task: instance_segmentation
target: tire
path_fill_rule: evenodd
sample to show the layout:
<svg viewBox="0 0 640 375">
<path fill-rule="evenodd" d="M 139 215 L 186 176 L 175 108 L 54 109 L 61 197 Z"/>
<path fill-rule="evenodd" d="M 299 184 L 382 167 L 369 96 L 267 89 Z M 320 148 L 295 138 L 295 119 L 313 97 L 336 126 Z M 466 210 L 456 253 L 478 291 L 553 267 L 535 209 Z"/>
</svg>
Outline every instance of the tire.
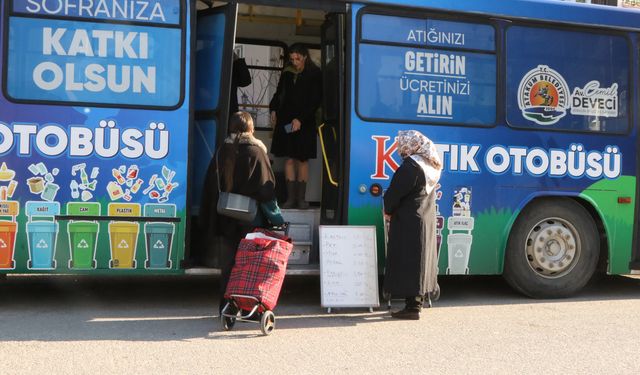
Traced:
<svg viewBox="0 0 640 375">
<path fill-rule="evenodd" d="M 517 218 L 511 231 L 507 246 L 503 276 L 513 289 L 532 298 L 561 298 L 573 295 L 584 287 L 595 272 L 600 252 L 600 241 L 596 224 L 587 210 L 578 203 L 568 198 L 555 198 L 541 200 L 526 207 Z"/>
<path fill-rule="evenodd" d="M 266 310 L 262 315 L 260 323 L 261 332 L 265 335 L 270 335 L 273 331 L 275 328 L 275 316 L 273 312 L 269 310 Z"/>
<path fill-rule="evenodd" d="M 436 284 L 436 287 L 434 291 L 430 293 L 430 297 L 432 301 L 438 301 L 440 297 L 440 289 L 439 284 Z"/>
<path fill-rule="evenodd" d="M 235 318 L 225 317 L 226 316 L 221 316 L 221 321 L 223 329 L 223 330 L 228 331 L 229 331 L 234 327 L 236 320 Z"/>
</svg>

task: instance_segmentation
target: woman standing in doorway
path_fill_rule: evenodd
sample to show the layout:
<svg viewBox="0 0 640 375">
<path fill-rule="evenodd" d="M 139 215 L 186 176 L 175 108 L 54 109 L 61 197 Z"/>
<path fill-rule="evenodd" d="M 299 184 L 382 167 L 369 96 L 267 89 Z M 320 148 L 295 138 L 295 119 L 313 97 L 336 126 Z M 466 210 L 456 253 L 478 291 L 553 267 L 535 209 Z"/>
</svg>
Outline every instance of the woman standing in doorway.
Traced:
<svg viewBox="0 0 640 375">
<path fill-rule="evenodd" d="M 316 113 L 320 105 L 322 94 L 322 79 L 320 70 L 311 60 L 307 49 L 303 45 L 295 44 L 289 48 L 289 58 L 291 65 L 283 70 L 275 93 L 270 103 L 271 120 L 274 130 L 271 151 L 276 157 L 286 157 L 285 166 L 285 174 L 287 190 L 287 200 L 281 208 L 297 208 L 305 209 L 309 206 L 305 199 L 306 187 L 309 173 L 308 160 L 316 157 Z"/>
<path fill-rule="evenodd" d="M 398 153 L 404 161 L 396 171 L 384 196 L 385 217 L 390 218 L 384 285 L 384 290 L 391 295 L 405 297 L 405 309 L 392 313 L 393 318 L 419 320 L 425 294 L 436 291 L 437 285 L 436 213 L 435 187 L 440 177 L 442 167 L 442 163 L 434 145 L 427 137 L 415 130 L 398 132 Z"/>
</svg>

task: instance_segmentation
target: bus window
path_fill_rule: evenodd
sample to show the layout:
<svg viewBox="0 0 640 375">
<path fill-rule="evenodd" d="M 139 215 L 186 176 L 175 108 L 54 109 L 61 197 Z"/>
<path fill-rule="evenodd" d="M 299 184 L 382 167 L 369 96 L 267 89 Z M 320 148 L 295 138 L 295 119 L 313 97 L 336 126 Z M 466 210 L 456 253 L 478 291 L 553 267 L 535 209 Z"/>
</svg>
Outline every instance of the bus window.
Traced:
<svg viewBox="0 0 640 375">
<path fill-rule="evenodd" d="M 366 15 L 361 18 L 361 40 L 359 46 L 357 81 L 357 111 L 361 117 L 369 120 L 431 123 L 464 124 L 482 126 L 493 126 L 496 121 L 496 77 L 495 30 L 490 25 L 429 19 L 419 20 L 385 16 Z M 379 33 L 381 23 L 386 25 L 384 34 Z"/>
<path fill-rule="evenodd" d="M 256 129 L 262 129 L 271 130 L 269 108 L 269 103 L 275 92 L 283 65 L 284 51 L 287 45 L 270 42 L 253 42 L 246 40 L 240 40 L 236 43 L 234 51 L 239 58 L 244 58 L 249 68 L 251 79 L 251 84 L 246 87 L 239 88 L 237 93 L 231 93 L 231 95 L 237 95 L 240 110 L 247 111 L 252 115 Z"/>
<path fill-rule="evenodd" d="M 8 41 L 5 52 L 7 59 L 4 88 L 9 98 L 18 102 L 30 101 L 79 105 L 177 108 L 184 97 L 182 46 L 182 29 L 178 4 L 166 7 L 176 11 L 165 17 L 156 16 L 146 22 L 154 25 L 137 25 L 108 23 L 87 18 L 75 21 L 60 18 L 63 14 L 48 12 L 38 6 L 32 7 L 16 2 L 15 13 L 8 18 Z M 74 7 L 66 10 L 72 12 Z"/>
<path fill-rule="evenodd" d="M 590 132 L 623 133 L 627 131 L 629 124 L 628 104 L 629 98 L 630 57 L 629 42 L 622 36 L 525 26 L 508 27 L 506 34 L 507 76 L 507 121 L 512 127 Z M 570 49 L 572 54 L 565 53 Z"/>
</svg>

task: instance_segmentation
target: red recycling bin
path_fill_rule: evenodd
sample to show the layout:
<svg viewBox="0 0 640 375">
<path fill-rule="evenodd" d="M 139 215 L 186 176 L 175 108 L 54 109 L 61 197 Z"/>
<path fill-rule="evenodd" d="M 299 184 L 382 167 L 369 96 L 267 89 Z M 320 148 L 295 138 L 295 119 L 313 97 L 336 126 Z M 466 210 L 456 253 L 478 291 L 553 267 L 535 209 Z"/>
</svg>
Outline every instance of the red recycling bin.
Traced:
<svg viewBox="0 0 640 375">
<path fill-rule="evenodd" d="M 0 224 L 0 269 L 14 269 L 15 267 L 14 255 L 15 245 L 15 240 L 17 229 L 17 224 L 14 222 L 6 222 L 2 221 Z"/>
</svg>

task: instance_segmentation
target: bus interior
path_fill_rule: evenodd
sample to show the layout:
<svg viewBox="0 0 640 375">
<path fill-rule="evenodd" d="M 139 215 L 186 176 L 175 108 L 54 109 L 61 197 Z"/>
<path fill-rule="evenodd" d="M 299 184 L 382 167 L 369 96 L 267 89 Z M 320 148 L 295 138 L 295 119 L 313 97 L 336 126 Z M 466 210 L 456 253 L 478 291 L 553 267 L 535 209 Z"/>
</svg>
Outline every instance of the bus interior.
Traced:
<svg viewBox="0 0 640 375">
<path fill-rule="evenodd" d="M 289 222 L 289 233 L 294 243 L 294 251 L 290 259 L 289 274 L 319 274 L 318 243 L 318 224 L 342 224 L 344 188 L 341 184 L 345 171 L 344 144 L 345 30 L 346 8 L 342 5 L 294 1 L 232 3 L 198 0 L 197 8 L 195 57 L 196 68 L 192 83 L 195 88 L 195 116 L 191 130 L 192 229 L 186 257 L 190 259 L 193 273 L 200 269 L 217 268 L 218 255 L 197 230 L 200 197 L 204 194 L 202 187 L 207 167 L 214 154 L 215 148 L 225 138 L 230 95 L 237 95 L 239 110 L 249 112 L 254 119 L 255 135 L 270 149 L 273 129 L 270 123 L 269 103 L 276 90 L 281 71 L 288 62 L 287 47 L 300 42 L 309 50 L 309 56 L 322 72 L 323 79 L 321 113 L 317 117 L 317 158 L 309 160 L 309 179 L 307 183 L 306 199 L 310 204 L 309 210 L 295 209 L 282 210 L 285 221 Z M 231 69 L 234 56 L 245 59 L 251 76 L 251 83 L 245 87 L 239 87 L 236 93 L 231 92 Z M 277 158 L 270 154 L 276 181 L 276 195 L 280 204 L 286 199 L 284 171 L 284 158 Z M 217 105 L 202 104 L 202 91 L 215 90 L 219 86 L 220 93 L 210 93 Z M 316 8 L 299 8 L 307 4 Z"/>
</svg>

